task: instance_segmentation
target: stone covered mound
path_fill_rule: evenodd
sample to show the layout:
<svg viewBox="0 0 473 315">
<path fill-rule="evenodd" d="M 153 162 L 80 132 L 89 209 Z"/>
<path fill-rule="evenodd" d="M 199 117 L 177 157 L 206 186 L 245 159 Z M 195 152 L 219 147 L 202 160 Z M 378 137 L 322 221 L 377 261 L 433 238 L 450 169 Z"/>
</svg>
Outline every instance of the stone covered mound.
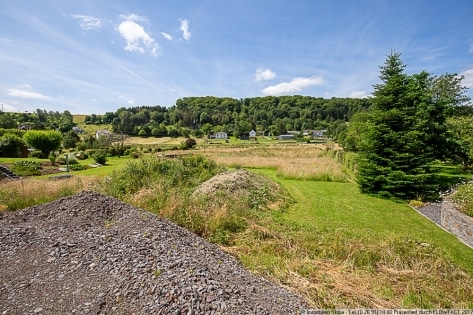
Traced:
<svg viewBox="0 0 473 315">
<path fill-rule="evenodd" d="M 247 195 L 253 191 L 257 191 L 263 189 L 264 187 L 278 190 L 279 188 L 275 183 L 264 177 L 250 172 L 244 169 L 238 169 L 225 172 L 216 175 L 204 182 L 194 191 L 193 195 L 204 195 L 219 192 L 235 197 Z"/>
<path fill-rule="evenodd" d="M 95 192 L 85 191 L 73 196 L 60 199 L 50 203 L 13 212 L 0 212 L 0 314 L 263 314 L 294 314 L 307 306 L 299 296 L 275 284 L 252 275 L 233 258 L 214 245 L 178 226 L 142 210 Z"/>
</svg>

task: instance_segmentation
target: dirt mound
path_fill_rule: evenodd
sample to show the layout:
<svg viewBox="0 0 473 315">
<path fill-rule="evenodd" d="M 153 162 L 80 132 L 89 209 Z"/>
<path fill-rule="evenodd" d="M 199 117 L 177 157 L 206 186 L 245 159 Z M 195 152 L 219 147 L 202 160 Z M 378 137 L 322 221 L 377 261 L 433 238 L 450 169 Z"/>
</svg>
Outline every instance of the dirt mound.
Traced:
<svg viewBox="0 0 473 315">
<path fill-rule="evenodd" d="M 0 251 L 2 255 L 0 262 L 0 314 L 267 314 L 293 314 L 306 305 L 299 296 L 270 282 L 252 275 L 233 258 L 214 245 L 172 223 L 112 198 L 93 192 L 83 192 L 76 195 L 38 206 L 11 213 L 0 212 Z"/>
<path fill-rule="evenodd" d="M 266 178 L 242 169 L 238 169 L 221 173 L 204 182 L 194 191 L 193 195 L 196 196 L 203 194 L 209 194 L 219 192 L 234 195 L 245 195 L 254 191 L 260 190 L 264 188 L 268 188 L 277 189 L 277 185 Z"/>
</svg>

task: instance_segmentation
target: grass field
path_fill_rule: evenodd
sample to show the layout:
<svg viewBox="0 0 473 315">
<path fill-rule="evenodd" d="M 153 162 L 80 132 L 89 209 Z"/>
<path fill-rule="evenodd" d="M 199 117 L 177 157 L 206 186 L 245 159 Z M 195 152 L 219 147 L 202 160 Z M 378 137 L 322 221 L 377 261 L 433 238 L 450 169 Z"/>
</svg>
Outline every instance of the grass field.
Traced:
<svg viewBox="0 0 473 315">
<path fill-rule="evenodd" d="M 250 240 L 242 236 L 239 246 L 232 250 L 244 263 L 257 273 L 270 276 L 304 293 L 315 306 L 323 308 L 358 307 L 391 308 L 439 308 L 454 307 L 471 308 L 473 293 L 469 286 L 473 285 L 473 250 L 462 243 L 408 206 L 360 194 L 356 184 L 292 180 L 277 178 L 272 170 L 257 170 L 282 184 L 296 201 L 289 209 L 275 219 L 268 233 L 274 235 L 274 239 L 257 246 Z"/>
<path fill-rule="evenodd" d="M 314 308 L 473 308 L 473 250 L 468 247 L 405 204 L 397 203 L 361 194 L 343 165 L 327 160 L 324 146 L 308 145 L 277 145 L 232 148 L 226 147 L 207 147 L 185 153 L 201 153 L 223 165 L 233 168 L 247 168 L 280 184 L 290 197 L 285 208 L 268 210 L 241 218 L 247 227 L 232 234 L 232 243 L 221 244 L 222 248 L 236 256 L 250 271 L 280 283 L 302 294 Z M 128 167 L 129 158 L 110 158 L 106 166 L 79 172 L 68 182 L 55 182 L 56 188 L 49 181 L 28 179 L 20 183 L 0 184 L 0 209 L 8 209 L 7 201 L 17 207 L 26 206 L 25 200 L 43 202 L 84 189 L 98 187 L 102 179 L 113 171 Z M 188 202 L 188 192 L 179 190 L 171 191 L 165 184 L 148 186 L 134 195 L 128 196 L 130 202 L 146 206 L 148 198 L 152 207 L 161 201 L 164 194 L 171 193 L 165 212 L 178 211 L 180 218 L 188 211 L 195 214 L 205 210 L 200 216 L 209 222 L 216 218 L 207 217 L 211 212 L 222 217 L 222 211 L 233 205 L 223 201 L 209 202 L 207 209 Z M 448 167 L 443 171 L 445 180 L 461 178 L 458 168 Z M 197 222 L 187 222 L 185 226 L 193 230 Z"/>
</svg>

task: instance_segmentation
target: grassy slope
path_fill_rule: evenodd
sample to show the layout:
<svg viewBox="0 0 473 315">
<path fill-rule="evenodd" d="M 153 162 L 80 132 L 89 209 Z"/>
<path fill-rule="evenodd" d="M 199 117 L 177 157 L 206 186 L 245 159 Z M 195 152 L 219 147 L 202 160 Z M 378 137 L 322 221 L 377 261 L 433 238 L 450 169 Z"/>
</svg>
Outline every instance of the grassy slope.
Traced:
<svg viewBox="0 0 473 315">
<path fill-rule="evenodd" d="M 360 194 L 356 184 L 348 183 L 319 182 L 311 181 L 306 182 L 294 180 L 279 180 L 289 191 L 297 203 L 284 215 L 284 219 L 308 226 L 315 226 L 320 230 L 339 228 L 343 229 L 355 237 L 370 240 L 374 242 L 395 234 L 403 238 L 413 239 L 420 243 L 428 243 L 441 248 L 458 264 L 473 275 L 473 250 L 462 243 L 453 235 L 445 231 L 406 205 L 392 202 Z"/>
<path fill-rule="evenodd" d="M 456 238 L 416 212 L 408 206 L 360 194 L 356 183 L 345 183 L 290 180 L 276 177 L 274 170 L 254 169 L 254 171 L 272 178 L 286 188 L 295 201 L 286 212 L 274 216 L 266 232 L 267 236 L 261 242 L 247 236 L 240 238 L 231 252 L 235 253 L 247 267 L 255 272 L 272 278 L 298 290 L 305 295 L 315 308 L 365 307 L 374 308 L 419 308 L 472 307 L 470 281 L 473 276 L 473 251 Z M 470 276 L 461 276 L 462 272 L 457 267 L 467 272 Z"/>
</svg>

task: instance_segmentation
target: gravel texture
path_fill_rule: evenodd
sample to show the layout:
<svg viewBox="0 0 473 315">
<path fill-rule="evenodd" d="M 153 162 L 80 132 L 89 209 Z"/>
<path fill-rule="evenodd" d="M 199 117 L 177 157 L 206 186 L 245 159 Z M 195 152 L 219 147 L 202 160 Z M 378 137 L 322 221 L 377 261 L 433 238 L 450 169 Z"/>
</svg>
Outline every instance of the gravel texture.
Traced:
<svg viewBox="0 0 473 315">
<path fill-rule="evenodd" d="M 439 225 L 441 225 L 441 207 L 442 203 L 440 202 L 430 202 L 432 203 L 428 203 L 421 207 L 416 209 L 419 212 L 423 214 L 429 219 Z"/>
<path fill-rule="evenodd" d="M 145 211 L 95 192 L 85 191 L 73 196 L 60 199 L 50 203 L 13 212 L 0 212 L 0 314 L 225 314 L 295 314 L 308 306 L 297 294 L 252 274 L 241 266 L 239 262 L 216 246 L 166 220 L 161 219 Z"/>
</svg>

